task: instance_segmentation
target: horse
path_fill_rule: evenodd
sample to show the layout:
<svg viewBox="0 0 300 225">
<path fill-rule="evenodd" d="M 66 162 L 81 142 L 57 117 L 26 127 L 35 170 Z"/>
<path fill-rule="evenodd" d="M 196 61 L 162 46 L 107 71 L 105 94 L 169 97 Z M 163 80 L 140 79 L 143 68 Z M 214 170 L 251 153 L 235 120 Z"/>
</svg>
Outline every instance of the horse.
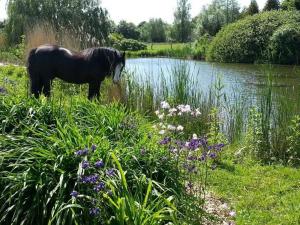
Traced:
<svg viewBox="0 0 300 225">
<path fill-rule="evenodd" d="M 113 82 L 118 83 L 121 77 L 121 74 L 125 66 L 125 52 L 122 53 L 115 49 L 106 47 L 97 47 L 86 49 L 80 52 L 77 52 L 55 45 L 46 44 L 30 50 L 27 60 L 27 69 L 30 80 L 30 91 L 37 99 L 42 92 L 46 97 L 50 96 L 51 85 L 54 78 L 59 78 L 66 82 L 77 84 L 89 83 L 88 99 L 92 99 L 95 97 L 99 98 L 100 92 L 100 87 L 103 80 L 107 77 L 113 75 Z"/>
</svg>

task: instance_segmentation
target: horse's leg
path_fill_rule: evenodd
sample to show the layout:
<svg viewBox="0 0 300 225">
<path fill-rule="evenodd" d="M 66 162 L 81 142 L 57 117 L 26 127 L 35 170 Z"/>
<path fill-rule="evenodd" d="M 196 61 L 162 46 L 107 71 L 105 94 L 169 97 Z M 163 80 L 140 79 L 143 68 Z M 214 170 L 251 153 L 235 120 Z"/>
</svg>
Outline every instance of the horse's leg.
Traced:
<svg viewBox="0 0 300 225">
<path fill-rule="evenodd" d="M 100 91 L 100 89 L 101 81 L 96 81 L 89 83 L 89 90 L 88 99 L 90 100 L 94 98 L 95 96 L 98 100 L 99 99 Z"/>
<path fill-rule="evenodd" d="M 50 79 L 47 79 L 43 80 L 43 93 L 46 97 L 50 97 L 51 82 L 51 81 Z"/>
<path fill-rule="evenodd" d="M 35 98 L 38 98 L 41 93 L 42 89 L 42 83 L 39 77 L 37 76 L 31 76 L 30 81 L 30 88 L 31 94 L 33 94 Z"/>
</svg>

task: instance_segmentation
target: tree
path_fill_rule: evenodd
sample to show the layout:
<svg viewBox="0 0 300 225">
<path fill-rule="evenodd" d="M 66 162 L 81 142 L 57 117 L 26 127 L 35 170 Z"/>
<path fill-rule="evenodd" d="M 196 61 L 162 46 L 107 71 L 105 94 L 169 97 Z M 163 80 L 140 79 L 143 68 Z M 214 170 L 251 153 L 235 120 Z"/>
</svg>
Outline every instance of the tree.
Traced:
<svg viewBox="0 0 300 225">
<path fill-rule="evenodd" d="M 253 15 L 259 13 L 259 8 L 256 0 L 251 0 L 251 2 L 246 12 L 247 15 Z"/>
<path fill-rule="evenodd" d="M 196 33 L 201 36 L 202 35 L 206 33 L 210 35 L 210 36 L 214 36 L 224 25 L 231 23 L 235 21 L 239 18 L 240 14 L 239 10 L 239 6 L 236 0 L 214 0 L 211 4 L 206 7 L 203 7 L 199 15 L 198 16 L 198 20 L 196 24 Z"/>
<path fill-rule="evenodd" d="M 175 37 L 176 40 L 182 42 L 186 42 L 190 40 L 191 36 L 192 29 L 191 28 L 191 13 L 190 15 L 191 6 L 188 0 L 177 0 L 177 6 L 176 10 L 174 14 L 174 22 L 173 26 Z"/>
<path fill-rule="evenodd" d="M 8 20 L 6 29 L 10 43 L 16 43 L 20 41 L 20 37 L 24 34 L 26 30 L 31 28 L 40 23 L 48 23 L 55 28 L 55 31 L 59 34 L 66 30 L 67 30 L 76 36 L 81 43 L 90 43 L 90 45 L 100 44 L 106 41 L 111 29 L 111 22 L 109 19 L 107 10 L 100 7 L 98 0 L 42 0 L 44 1 L 36 0 L 8 0 Z"/>
<path fill-rule="evenodd" d="M 120 21 L 116 29 L 117 32 L 123 35 L 124 38 L 129 39 L 133 39 L 138 40 L 140 36 L 140 33 L 137 28 L 135 24 L 126 22 L 127 21 L 121 20 L 123 21 Z"/>
<path fill-rule="evenodd" d="M 300 10 L 300 0 L 284 0 L 281 5 L 281 8 L 284 10 Z"/>
<path fill-rule="evenodd" d="M 165 42 L 166 40 L 166 27 L 164 22 L 160 18 L 158 19 L 150 19 L 149 24 L 148 22 L 149 29 L 150 41 L 153 42 Z"/>
<path fill-rule="evenodd" d="M 279 0 L 267 0 L 267 1 L 264 7 L 263 11 L 279 10 L 280 9 L 280 5 Z"/>
</svg>

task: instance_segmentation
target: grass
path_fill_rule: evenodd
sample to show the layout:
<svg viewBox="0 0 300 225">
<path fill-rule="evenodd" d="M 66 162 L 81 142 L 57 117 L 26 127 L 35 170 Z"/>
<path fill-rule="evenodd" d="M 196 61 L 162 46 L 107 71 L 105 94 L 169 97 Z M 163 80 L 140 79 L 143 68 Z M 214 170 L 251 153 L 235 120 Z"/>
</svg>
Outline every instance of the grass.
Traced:
<svg viewBox="0 0 300 225">
<path fill-rule="evenodd" d="M 225 201 L 230 202 L 236 211 L 236 224 L 278 225 L 281 224 L 289 225 L 300 224 L 300 172 L 298 169 L 294 168 L 279 166 L 263 166 L 256 164 L 235 164 L 230 161 L 228 161 L 221 165 L 210 178 L 211 187 L 218 196 L 222 197 Z"/>
<path fill-rule="evenodd" d="M 201 157 L 202 150 L 180 155 L 175 161 L 169 150 L 176 146 L 175 140 L 188 140 L 193 133 L 208 134 L 208 140 L 214 140 L 215 144 L 226 139 L 220 131 L 224 121 L 220 120 L 218 107 L 224 106 L 221 81 L 217 82 L 207 96 L 191 94 L 185 79 L 189 74 L 189 69 L 183 65 L 173 69 L 174 74 L 171 89 L 163 81 L 158 99 L 147 81 L 142 87 L 127 76 L 121 85 L 120 94 L 122 104 L 110 103 L 110 82 L 106 81 L 101 90 L 102 94 L 101 103 L 86 101 L 86 86 L 71 85 L 55 81 L 51 100 L 42 99 L 38 100 L 28 98 L 27 90 L 28 84 L 24 68 L 9 66 L 0 68 L 0 86 L 5 88 L 6 93 L 0 97 L 1 142 L 0 165 L 2 173 L 0 177 L 1 196 L 0 202 L 4 210 L 0 212 L 3 224 L 14 224 L 9 222 L 12 215 L 18 225 L 24 217 L 24 224 L 31 224 L 37 221 L 42 225 L 50 221 L 54 223 L 65 222 L 84 224 L 84 220 L 94 224 L 101 223 L 96 216 L 92 221 L 88 214 L 92 203 L 86 200 L 95 197 L 91 188 L 80 183 L 76 178 L 84 170 L 80 167 L 82 160 L 87 160 L 91 163 L 100 158 L 105 161 L 105 169 L 98 173 L 110 190 L 116 190 L 107 204 L 102 204 L 104 198 L 109 199 L 106 191 L 96 198 L 96 207 L 103 211 L 104 224 L 108 224 L 112 210 L 122 223 L 127 224 L 123 212 L 130 217 L 130 224 L 140 224 L 146 216 L 154 224 L 159 224 L 155 219 L 155 215 L 178 224 L 198 224 L 203 214 L 201 208 L 203 201 L 188 195 L 189 192 L 198 195 L 191 187 L 187 193 L 185 187 L 190 181 L 202 186 L 209 177 L 208 182 L 216 194 L 229 202 L 237 212 L 236 224 L 297 224 L 299 220 L 299 181 L 300 175 L 298 170 L 290 167 L 266 165 L 279 161 L 260 159 L 258 153 L 265 149 L 255 149 L 261 146 L 262 128 L 266 129 L 266 133 L 274 132 L 274 128 L 262 127 L 261 113 L 265 113 L 264 121 L 278 115 L 272 111 L 270 85 L 265 90 L 267 94 L 260 103 L 263 109 L 255 111 L 252 123 L 240 116 L 242 107 L 238 104 L 230 106 L 232 126 L 228 126 L 233 134 L 237 133 L 240 138 L 239 147 L 248 151 L 241 151 L 242 156 L 235 159 L 236 151 L 230 146 L 230 151 L 215 162 L 197 165 L 200 173 L 186 173 L 186 169 L 193 171 L 193 157 Z M 153 111 L 158 108 L 160 100 L 170 99 L 173 105 L 185 103 L 200 107 L 202 115 L 198 117 L 188 115 L 178 118 L 165 116 L 167 112 L 160 108 L 160 113 L 164 113 L 165 118 L 157 131 L 151 126 L 158 121 L 153 117 Z M 158 145 L 162 138 L 157 132 L 169 124 L 176 125 L 184 125 L 185 133 L 179 135 L 168 132 L 172 139 L 166 146 Z M 294 152 L 299 143 L 299 119 L 295 119 L 289 138 L 282 136 L 283 140 L 292 140 Z M 76 158 L 73 153 L 80 148 L 90 147 L 97 144 L 96 156 L 90 155 L 86 158 Z M 250 124 L 253 131 L 248 138 L 250 145 L 243 139 L 245 134 L 243 128 Z M 105 170 L 115 168 L 118 176 L 108 179 L 105 175 Z M 281 108 L 281 115 L 288 114 L 282 121 L 292 117 L 289 106 Z M 207 176 L 204 168 L 209 168 L 218 163 L 218 168 Z M 81 196 L 75 200 L 70 197 L 70 192 L 75 189 Z M 257 162 L 248 163 L 247 158 L 251 158 Z M 149 195 L 157 191 L 159 195 Z M 266 163 L 259 166 L 258 161 Z M 24 209 L 22 202 L 29 208 Z M 151 200 L 159 205 L 152 205 Z M 124 192 L 128 184 L 129 190 Z M 231 137 L 225 132 L 226 138 Z M 44 220 L 39 221 L 42 216 Z"/>
</svg>

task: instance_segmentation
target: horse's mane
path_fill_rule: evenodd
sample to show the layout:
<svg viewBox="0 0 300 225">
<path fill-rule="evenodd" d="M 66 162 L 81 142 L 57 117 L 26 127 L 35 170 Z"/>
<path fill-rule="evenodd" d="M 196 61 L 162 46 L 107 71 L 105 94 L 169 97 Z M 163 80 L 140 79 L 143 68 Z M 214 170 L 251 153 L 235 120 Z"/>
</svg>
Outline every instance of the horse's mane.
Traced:
<svg viewBox="0 0 300 225">
<path fill-rule="evenodd" d="M 91 47 L 93 48 L 89 48 L 82 51 L 81 54 L 83 56 L 87 59 L 96 58 L 103 56 L 111 56 L 115 55 L 120 56 L 120 53 L 116 50 L 112 48 L 106 47 Z"/>
</svg>

